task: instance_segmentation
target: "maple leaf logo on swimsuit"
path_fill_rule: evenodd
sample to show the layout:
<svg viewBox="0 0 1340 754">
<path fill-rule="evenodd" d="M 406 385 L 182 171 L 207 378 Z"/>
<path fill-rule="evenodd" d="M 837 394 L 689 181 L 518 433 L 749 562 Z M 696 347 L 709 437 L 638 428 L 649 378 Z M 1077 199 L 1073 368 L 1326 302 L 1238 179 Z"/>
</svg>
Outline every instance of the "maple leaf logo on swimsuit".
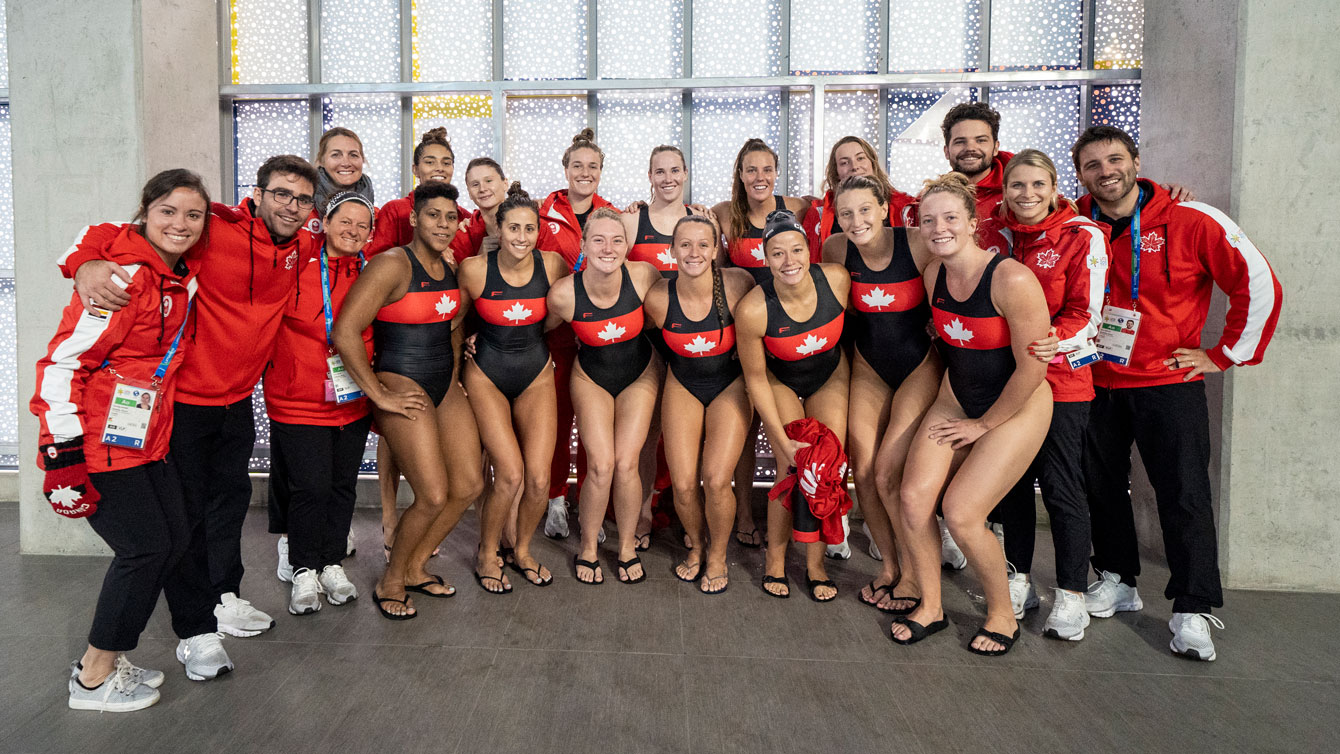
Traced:
<svg viewBox="0 0 1340 754">
<path fill-rule="evenodd" d="M 519 302 L 516 302 L 508 309 L 503 312 L 503 316 L 509 320 L 514 321 L 521 321 L 532 315 L 532 311 L 528 308 L 524 306 Z"/>
<path fill-rule="evenodd" d="M 1060 257 L 1059 253 L 1052 249 L 1040 251 L 1036 254 L 1035 261 L 1037 267 L 1043 269 L 1052 269 Z"/>
<path fill-rule="evenodd" d="M 609 341 L 614 341 L 621 337 L 627 329 L 610 321 L 605 326 L 598 334 L 599 339 Z"/>
<path fill-rule="evenodd" d="M 710 352 L 717 344 L 715 341 L 706 340 L 702 335 L 698 335 L 689 343 L 684 346 L 684 350 L 690 353 L 698 353 L 698 354 Z"/>
<path fill-rule="evenodd" d="M 83 494 L 73 488 L 66 486 L 61 486 L 53 488 L 49 494 L 49 498 L 52 503 L 65 508 L 73 508 L 82 499 Z"/>
<path fill-rule="evenodd" d="M 435 311 L 444 319 L 454 311 L 456 307 L 456 302 L 448 297 L 447 293 L 443 293 L 440 299 L 435 305 Z"/>
<path fill-rule="evenodd" d="M 1158 235 L 1156 231 L 1153 230 L 1141 235 L 1141 244 L 1143 249 L 1148 253 L 1157 253 L 1162 251 L 1165 243 L 1164 239 Z"/>
<path fill-rule="evenodd" d="M 884 291 L 881 287 L 875 287 L 864 295 L 861 300 L 869 307 L 879 309 L 891 305 L 895 300 L 895 295 Z"/>
<path fill-rule="evenodd" d="M 668 249 L 658 253 L 656 258 L 660 262 L 667 268 L 676 268 L 677 264 L 675 259 Z"/>
<path fill-rule="evenodd" d="M 945 334 L 947 338 L 959 341 L 961 344 L 965 344 L 974 337 L 973 331 L 966 329 L 958 318 L 956 318 L 944 327 Z"/>
<path fill-rule="evenodd" d="M 806 337 L 802 344 L 796 347 L 797 353 L 801 355 L 808 355 L 819 351 L 827 345 L 828 341 L 827 337 L 818 338 L 813 333 L 809 333 Z"/>
<path fill-rule="evenodd" d="M 760 261 L 764 261 L 764 252 L 761 245 L 752 249 L 751 254 L 756 260 Z"/>
</svg>

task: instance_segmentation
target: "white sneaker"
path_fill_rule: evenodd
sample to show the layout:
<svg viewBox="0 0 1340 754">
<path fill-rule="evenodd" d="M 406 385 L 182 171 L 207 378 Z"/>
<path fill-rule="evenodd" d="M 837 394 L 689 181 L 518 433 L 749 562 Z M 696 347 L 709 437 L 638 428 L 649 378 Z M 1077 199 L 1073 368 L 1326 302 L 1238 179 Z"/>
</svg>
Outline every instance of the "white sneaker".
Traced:
<svg viewBox="0 0 1340 754">
<path fill-rule="evenodd" d="M 71 709 L 82 710 L 93 710 L 103 712 L 127 712 L 143 709 L 153 705 L 160 699 L 160 692 L 155 688 L 139 682 L 133 676 L 128 662 L 123 665 L 118 661 L 116 668 L 100 685 L 92 689 L 85 688 L 78 682 L 77 675 L 70 678 L 68 682 L 69 696 L 68 705 Z"/>
<path fill-rule="evenodd" d="M 1015 618 L 1021 621 L 1027 610 L 1037 608 L 1040 603 L 1036 590 L 1028 575 L 1018 573 L 1013 566 L 1008 564 L 1009 578 L 1008 584 L 1011 602 Z"/>
<path fill-rule="evenodd" d="M 1209 629 L 1211 625 L 1221 630 L 1226 627 L 1218 618 L 1208 613 L 1173 613 L 1169 626 L 1173 633 L 1173 638 L 1169 646 L 1173 653 L 1202 661 L 1214 661 L 1217 657 Z"/>
<path fill-rule="evenodd" d="M 568 514 L 568 505 L 565 497 L 555 497 L 548 500 L 548 509 L 544 525 L 544 532 L 547 537 L 558 539 L 563 539 L 569 537 Z"/>
<path fill-rule="evenodd" d="M 319 586 L 331 605 L 342 605 L 358 597 L 357 587 L 348 579 L 342 565 L 330 565 L 323 568 L 318 578 Z"/>
<path fill-rule="evenodd" d="M 1090 624 L 1090 615 L 1087 611 L 1085 595 L 1056 587 L 1054 606 L 1046 621 L 1044 628 L 1044 636 L 1051 638 L 1072 641 L 1081 641 L 1084 636 L 1084 629 Z"/>
<path fill-rule="evenodd" d="M 288 611 L 294 615 L 304 615 L 313 613 L 320 610 L 322 606 L 320 596 L 323 590 L 316 572 L 308 568 L 299 568 L 294 575 Z"/>
<path fill-rule="evenodd" d="M 197 635 L 180 641 L 176 650 L 176 659 L 184 665 L 187 677 L 192 680 L 199 681 L 209 680 L 233 670 L 234 666 L 221 644 L 222 633 L 211 632 Z"/>
<path fill-rule="evenodd" d="M 351 528 L 347 536 L 345 558 L 351 557 L 356 554 L 356 547 L 353 533 Z"/>
<path fill-rule="evenodd" d="M 147 669 L 138 667 L 131 663 L 123 652 L 118 655 L 115 661 L 115 666 L 118 670 L 124 666 L 128 669 L 131 679 L 137 683 L 145 685 L 155 689 L 161 687 L 165 680 L 165 674 L 161 671 Z M 71 664 L 71 677 L 76 678 L 83 669 L 82 663 L 77 660 Z"/>
<path fill-rule="evenodd" d="M 606 534 L 603 528 L 602 524 L 598 531 L 597 535 L 597 539 L 598 545 L 603 545 L 606 540 Z"/>
<path fill-rule="evenodd" d="M 221 598 L 221 603 L 214 608 L 214 614 L 218 623 L 218 631 L 239 637 L 248 637 L 257 635 L 275 625 L 273 619 L 267 614 L 255 608 L 246 600 L 240 599 L 233 593 L 225 593 Z"/>
<path fill-rule="evenodd" d="M 963 570 L 967 563 L 966 557 L 953 539 L 943 519 L 937 518 L 941 539 L 942 561 L 943 566 L 955 570 Z"/>
<path fill-rule="evenodd" d="M 277 577 L 281 582 L 292 583 L 294 573 L 293 568 L 289 560 L 289 550 L 288 537 L 285 535 L 279 538 L 277 545 L 278 554 Z"/>
<path fill-rule="evenodd" d="M 868 553 L 872 559 L 882 562 L 883 558 L 881 551 L 871 535 L 867 522 L 863 521 L 862 526 L 862 530 L 868 540 Z"/>
<path fill-rule="evenodd" d="M 1144 606 L 1136 588 L 1122 583 L 1118 574 L 1099 570 L 1099 580 L 1089 585 L 1085 594 L 1086 610 L 1092 617 L 1107 618 L 1120 611 L 1139 611 Z"/>
<path fill-rule="evenodd" d="M 849 537 L 850 529 L 847 516 L 842 516 L 843 539 L 839 544 L 826 546 L 825 553 L 826 557 L 833 559 L 844 560 L 850 559 L 851 555 L 851 549 L 849 543 Z"/>
</svg>

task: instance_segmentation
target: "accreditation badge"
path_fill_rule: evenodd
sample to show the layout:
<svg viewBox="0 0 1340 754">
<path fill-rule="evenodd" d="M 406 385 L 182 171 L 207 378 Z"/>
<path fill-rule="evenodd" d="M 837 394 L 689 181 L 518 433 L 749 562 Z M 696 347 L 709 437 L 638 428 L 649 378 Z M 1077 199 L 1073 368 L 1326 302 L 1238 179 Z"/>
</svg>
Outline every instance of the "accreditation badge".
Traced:
<svg viewBox="0 0 1340 754">
<path fill-rule="evenodd" d="M 158 391 L 150 387 L 118 381 L 115 385 L 105 420 L 101 443 L 135 449 L 143 449 L 151 425 L 157 411 Z"/>
<path fill-rule="evenodd" d="M 364 397 L 364 394 L 346 370 L 338 353 L 327 357 L 328 371 L 325 387 L 326 391 L 326 400 L 340 404 L 346 403 Z"/>
<path fill-rule="evenodd" d="M 1095 341 L 1096 347 L 1102 360 L 1121 365 L 1128 365 L 1138 332 L 1141 316 L 1140 312 L 1108 305 L 1103 307 L 1103 321 Z"/>
</svg>

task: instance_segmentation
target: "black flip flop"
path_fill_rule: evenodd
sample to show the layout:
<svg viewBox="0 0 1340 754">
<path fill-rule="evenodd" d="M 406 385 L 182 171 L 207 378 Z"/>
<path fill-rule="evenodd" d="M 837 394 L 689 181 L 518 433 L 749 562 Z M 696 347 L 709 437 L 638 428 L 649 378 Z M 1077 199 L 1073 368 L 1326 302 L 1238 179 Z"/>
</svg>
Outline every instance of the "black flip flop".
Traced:
<svg viewBox="0 0 1340 754">
<path fill-rule="evenodd" d="M 629 575 L 629 569 L 633 566 L 642 564 L 639 557 L 635 556 L 627 561 L 616 561 L 618 568 L 624 571 L 625 576 Z M 645 565 L 642 569 L 642 575 L 636 579 L 630 578 L 624 579 L 620 579 L 620 583 L 629 584 L 634 584 L 639 583 L 645 580 L 647 575 Z"/>
<path fill-rule="evenodd" d="M 399 603 L 408 607 L 408 595 L 404 598 L 400 599 L 380 597 L 374 587 L 374 602 L 378 610 L 385 619 L 396 621 L 402 621 L 412 619 L 417 617 L 417 611 L 412 613 L 395 614 L 388 611 L 381 605 L 391 602 Z"/>
<path fill-rule="evenodd" d="M 922 602 L 921 598 L 911 597 L 901 597 L 895 594 L 891 594 L 889 599 L 912 602 L 912 606 L 905 608 L 883 608 L 876 605 L 875 607 L 883 613 L 898 616 L 904 616 L 909 614 L 918 608 Z"/>
<path fill-rule="evenodd" d="M 777 598 L 784 599 L 789 598 L 790 594 L 790 585 L 786 576 L 779 577 L 775 577 L 765 574 L 762 579 L 763 591 L 770 596 Z M 768 584 L 781 584 L 787 588 L 787 593 L 781 594 L 765 589 Z"/>
<path fill-rule="evenodd" d="M 968 645 L 968 650 L 975 654 L 992 657 L 1006 655 L 1021 635 L 1021 627 L 1017 625 L 1016 630 L 1012 636 L 1006 636 L 1002 634 L 986 630 L 984 627 L 978 631 Z M 986 650 L 975 648 L 971 643 L 979 637 L 983 637 L 1002 645 L 1003 649 L 993 650 Z"/>
<path fill-rule="evenodd" d="M 947 628 L 949 624 L 946 616 L 926 626 L 903 617 L 899 617 L 892 622 L 902 624 L 908 627 L 911 635 L 906 639 L 899 639 L 890 633 L 889 636 L 892 641 L 901 645 L 911 645 Z"/>
<path fill-rule="evenodd" d="M 515 549 L 510 547 L 500 547 L 497 551 L 497 556 L 503 560 L 504 567 L 514 565 L 515 561 Z"/>
<path fill-rule="evenodd" d="M 428 590 L 427 587 L 434 585 L 445 587 L 446 585 L 442 577 L 438 575 L 430 574 L 432 578 L 419 584 L 407 585 L 404 587 L 407 592 L 412 592 L 430 597 L 443 599 L 453 597 L 456 593 L 454 587 L 448 592 L 433 592 Z"/>
<path fill-rule="evenodd" d="M 580 559 L 579 555 L 574 555 L 573 561 L 574 567 L 574 575 L 579 583 L 586 585 L 600 585 L 604 580 L 595 580 L 594 576 L 601 573 L 601 567 L 599 561 L 588 561 Z M 576 568 L 583 567 L 590 569 L 593 573 L 593 581 L 583 581 L 576 573 Z"/>
<path fill-rule="evenodd" d="M 726 592 L 729 586 L 728 574 L 723 574 L 718 577 L 710 577 L 705 571 L 700 574 L 701 584 L 708 584 L 714 580 L 723 578 L 727 579 L 727 583 L 719 589 L 714 591 L 708 591 L 700 588 L 701 592 L 706 595 L 717 595 Z"/>
<path fill-rule="evenodd" d="M 864 598 L 863 593 L 858 591 L 857 595 L 858 599 L 861 603 L 878 609 L 878 605 L 881 600 L 879 595 L 882 592 L 888 593 L 892 591 L 893 583 L 876 587 L 873 580 L 867 584 L 872 593 L 872 600 L 868 601 Z"/>
<path fill-rule="evenodd" d="M 476 581 L 485 592 L 491 595 L 503 595 L 511 593 L 512 589 L 510 585 L 506 584 L 502 581 L 501 573 L 499 577 L 482 576 L 477 569 L 472 571 Z M 502 587 L 500 591 L 489 590 L 484 583 L 486 581 L 493 581 L 498 583 Z"/>
<path fill-rule="evenodd" d="M 759 533 L 758 527 L 756 527 L 748 532 L 738 529 L 734 531 L 734 538 L 737 544 L 750 549 L 759 549 L 762 543 L 756 543 L 752 541 L 755 535 Z M 739 538 L 743 535 L 750 541 L 743 541 Z"/>
<path fill-rule="evenodd" d="M 837 586 L 835 582 L 830 579 L 820 580 L 812 579 L 807 577 L 807 586 L 810 598 L 816 602 L 828 602 L 837 599 Z M 828 587 L 836 590 L 833 596 L 825 599 L 817 597 L 815 590 L 819 587 Z"/>
<path fill-rule="evenodd" d="M 679 575 L 679 566 L 683 565 L 683 563 L 678 564 L 672 569 L 676 578 L 683 582 L 692 583 L 697 582 L 702 575 L 704 570 L 704 563 L 700 560 L 697 564 L 697 568 L 692 578 L 685 578 Z"/>
<path fill-rule="evenodd" d="M 505 565 L 522 576 L 529 584 L 539 587 L 546 587 L 553 583 L 553 579 L 552 575 L 547 579 L 541 579 L 539 569 L 537 568 L 522 568 L 515 558 L 510 562 Z M 531 577 L 532 573 L 534 576 L 533 580 Z"/>
<path fill-rule="evenodd" d="M 650 532 L 640 535 L 635 535 L 635 550 L 638 552 L 644 552 L 649 550 L 651 545 L 651 533 Z M 643 543 L 644 539 L 646 542 L 645 546 Z"/>
</svg>

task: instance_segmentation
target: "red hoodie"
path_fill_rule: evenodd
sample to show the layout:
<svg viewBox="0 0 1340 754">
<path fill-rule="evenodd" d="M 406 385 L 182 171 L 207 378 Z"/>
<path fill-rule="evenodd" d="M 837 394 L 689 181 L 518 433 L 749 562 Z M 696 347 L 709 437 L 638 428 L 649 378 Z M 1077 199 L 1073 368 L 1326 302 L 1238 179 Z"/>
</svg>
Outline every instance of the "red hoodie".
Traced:
<svg viewBox="0 0 1340 754">
<path fill-rule="evenodd" d="M 285 309 L 271 366 L 265 373 L 264 388 L 267 413 L 272 420 L 284 423 L 318 426 L 342 426 L 359 420 L 371 410 L 365 397 L 339 405 L 326 399 L 327 357 L 332 353 L 327 344 L 319 256 L 315 255 L 303 267 L 298 293 Z M 360 271 L 360 260 L 356 257 L 328 257 L 327 265 L 331 294 L 332 314 L 337 317 L 343 302 Z M 369 360 L 373 351 L 371 327 L 363 335 Z"/>
<path fill-rule="evenodd" d="M 1011 256 L 1031 269 L 1043 287 L 1052 324 L 1060 341 L 1057 353 L 1062 354 L 1081 349 L 1096 336 L 1101 320 L 1101 310 L 1109 263 L 1108 227 L 1080 216 L 1064 201 L 1038 225 L 1025 225 L 1018 222 L 1003 202 L 995 214 L 981 223 L 978 229 L 979 244 L 986 249 Z M 1086 366 L 1074 371 L 1062 355 L 1048 367 L 1047 376 L 1056 402 L 1090 401 L 1094 396 L 1091 370 Z"/>
<path fill-rule="evenodd" d="M 86 314 L 76 293 L 64 309 L 59 326 L 46 355 L 37 364 L 37 392 L 30 401 L 30 410 L 40 421 L 40 445 L 52 442 L 55 437 L 66 439 L 82 436 L 88 470 L 95 473 L 130 468 L 163 458 L 167 454 L 173 419 L 171 407 L 181 368 L 190 349 L 189 337 L 183 336 L 160 387 L 154 416 L 142 449 L 103 444 L 100 439 L 116 382 L 123 381 L 148 386 L 187 316 L 188 304 L 197 289 L 193 267 L 182 261 L 172 271 L 134 225 L 110 226 L 116 231 L 104 248 L 104 256 L 125 268 L 132 278 L 126 290 L 132 302 L 118 311 L 96 315 Z"/>
<path fill-rule="evenodd" d="M 822 248 L 824 243 L 834 232 L 835 218 L 834 193 L 830 188 L 819 201 L 812 202 L 802 222 L 811 250 L 811 262 L 816 263 L 822 261 Z M 899 224 L 908 227 L 916 227 L 915 197 L 894 189 L 890 193 L 888 206 L 889 214 L 886 223 L 890 225 Z"/>
<path fill-rule="evenodd" d="M 804 418 L 787 423 L 783 430 L 790 439 L 809 444 L 796 451 L 795 460 L 797 469 L 778 479 L 767 495 L 771 501 L 781 498 L 784 506 L 791 509 L 791 488 L 799 486 L 812 514 L 821 523 L 819 532 L 793 532 L 793 539 L 798 542 L 814 542 L 822 540 L 827 544 L 840 544 L 844 539 L 842 519 L 853 506 L 846 489 L 847 461 L 839 437 L 817 419 Z M 815 483 L 813 493 L 799 477 L 808 471 Z"/>
<path fill-rule="evenodd" d="M 986 175 L 975 184 L 977 218 L 982 221 L 994 215 L 1003 198 L 1003 169 L 1014 154 L 1006 151 L 998 151 L 990 169 Z M 907 223 L 908 227 L 916 227 L 918 223 L 916 199 L 906 211 L 906 215 L 909 219 Z"/>
<path fill-rule="evenodd" d="M 578 262 L 581 252 L 582 229 L 569 202 L 567 189 L 552 192 L 543 202 L 540 209 L 540 231 L 536 247 L 543 251 L 554 251 L 560 253 L 574 272 L 578 270 Z M 592 200 L 591 211 L 603 207 L 613 207 L 610 203 L 598 195 L 593 195 Z"/>
<path fill-rule="evenodd" d="M 389 249 L 408 245 L 413 237 L 413 231 L 409 218 L 413 211 L 413 191 L 405 197 L 389 201 L 376 211 L 373 234 L 364 250 L 365 256 L 369 258 Z M 485 227 L 480 213 L 471 211 L 458 205 L 459 218 L 462 222 L 470 220 L 470 228 L 457 233 L 450 245 L 454 259 L 458 264 L 464 259 L 477 253 L 485 235 Z"/>
<path fill-rule="evenodd" d="M 1124 367 L 1105 361 L 1094 364 L 1094 385 L 1106 388 L 1130 388 L 1180 383 L 1187 370 L 1170 371 L 1162 362 L 1177 348 L 1199 349 L 1213 291 L 1216 285 L 1229 296 L 1224 332 L 1216 344 L 1205 347 L 1209 357 L 1221 370 L 1234 366 L 1260 363 L 1278 320 L 1282 303 L 1282 289 L 1266 259 L 1233 220 L 1216 208 L 1197 202 L 1174 203 L 1165 189 L 1149 180 L 1138 180 L 1148 199 L 1140 213 L 1141 267 L 1138 311 L 1142 316 L 1130 363 Z M 1129 226 L 1111 241 L 1112 260 L 1107 303 L 1122 308 L 1132 308 L 1131 281 L 1131 240 Z M 1088 218 L 1094 206 L 1091 195 L 1079 200 L 1080 213 Z"/>
<path fill-rule="evenodd" d="M 283 313 L 297 286 L 300 263 L 314 256 L 318 243 L 313 233 L 319 224 L 310 222 L 286 243 L 276 246 L 263 220 L 254 215 L 254 202 L 248 198 L 235 207 L 213 202 L 208 239 L 188 252 L 201 283 L 198 315 L 186 335 L 200 347 L 179 376 L 177 400 L 185 404 L 221 406 L 241 401 L 251 395 L 271 355 Z M 63 273 L 70 278 L 83 262 L 107 258 L 107 247 L 119 227 L 110 223 L 87 228 L 59 261 Z"/>
</svg>

